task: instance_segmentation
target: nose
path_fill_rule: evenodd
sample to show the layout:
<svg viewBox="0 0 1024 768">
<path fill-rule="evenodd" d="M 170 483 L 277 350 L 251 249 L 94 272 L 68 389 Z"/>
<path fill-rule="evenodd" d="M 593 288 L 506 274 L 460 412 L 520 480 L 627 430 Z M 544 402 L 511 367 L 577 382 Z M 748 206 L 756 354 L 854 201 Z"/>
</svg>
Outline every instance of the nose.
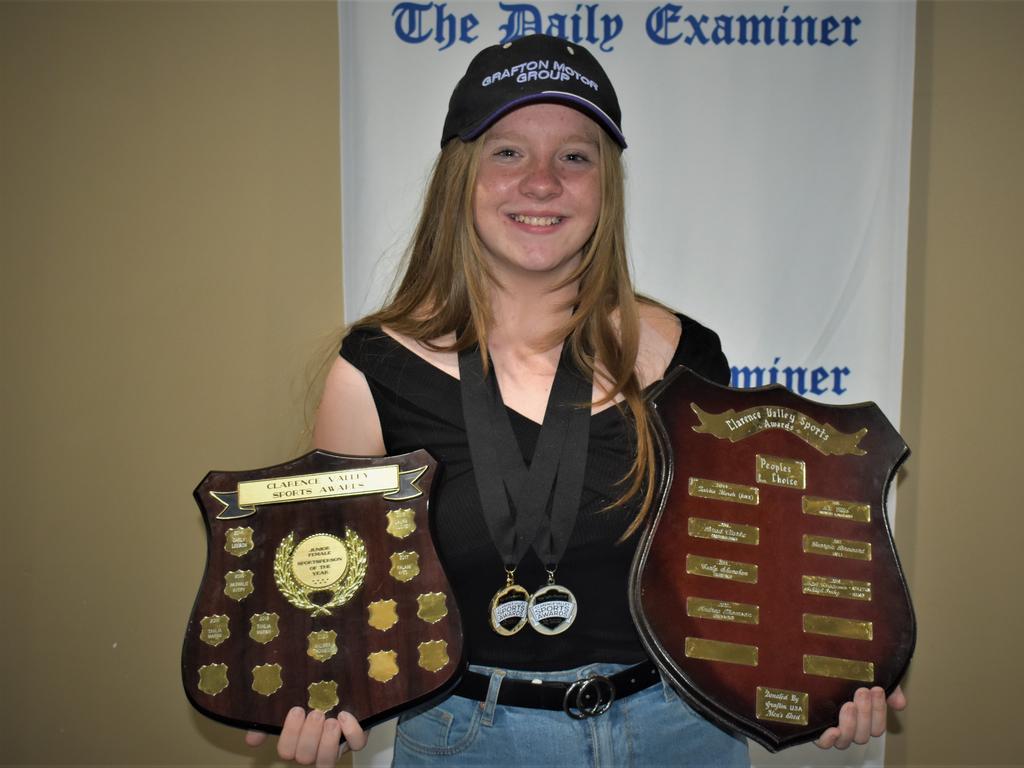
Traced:
<svg viewBox="0 0 1024 768">
<path fill-rule="evenodd" d="M 524 195 L 538 199 L 548 199 L 561 193 L 561 181 L 556 169 L 554 160 L 538 158 L 530 163 L 525 172 L 521 182 L 521 190 Z"/>
</svg>

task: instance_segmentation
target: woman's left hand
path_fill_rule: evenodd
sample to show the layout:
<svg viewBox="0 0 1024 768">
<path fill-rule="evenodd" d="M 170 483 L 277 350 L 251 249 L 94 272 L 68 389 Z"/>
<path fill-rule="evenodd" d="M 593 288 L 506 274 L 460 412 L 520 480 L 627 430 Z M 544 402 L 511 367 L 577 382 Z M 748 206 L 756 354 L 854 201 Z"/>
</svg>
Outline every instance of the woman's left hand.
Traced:
<svg viewBox="0 0 1024 768">
<path fill-rule="evenodd" d="M 866 744 L 870 738 L 882 735 L 886 731 L 887 706 L 896 711 L 904 710 L 907 703 L 901 688 L 897 686 L 886 702 L 885 691 L 880 687 L 858 689 L 855 693 L 853 700 L 845 703 L 840 710 L 838 726 L 826 729 L 814 744 L 823 749 L 834 748 L 842 750 L 847 748 L 851 743 Z"/>
</svg>

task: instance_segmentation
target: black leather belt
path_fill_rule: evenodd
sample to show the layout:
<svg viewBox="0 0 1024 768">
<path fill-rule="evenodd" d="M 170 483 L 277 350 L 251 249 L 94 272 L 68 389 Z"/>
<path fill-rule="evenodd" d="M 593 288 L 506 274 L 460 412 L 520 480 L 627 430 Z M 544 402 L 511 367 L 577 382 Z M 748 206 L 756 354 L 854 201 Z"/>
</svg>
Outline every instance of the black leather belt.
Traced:
<svg viewBox="0 0 1024 768">
<path fill-rule="evenodd" d="M 609 676 L 595 675 L 569 682 L 554 681 L 532 682 L 528 680 L 504 678 L 501 682 L 497 703 L 502 705 L 555 710 L 562 710 L 573 719 L 582 719 L 601 714 L 608 710 L 614 700 L 624 698 L 648 687 L 659 681 L 659 674 L 653 662 L 647 661 Z M 470 671 L 466 671 L 453 694 L 480 701 L 486 700 L 491 676 Z"/>
</svg>

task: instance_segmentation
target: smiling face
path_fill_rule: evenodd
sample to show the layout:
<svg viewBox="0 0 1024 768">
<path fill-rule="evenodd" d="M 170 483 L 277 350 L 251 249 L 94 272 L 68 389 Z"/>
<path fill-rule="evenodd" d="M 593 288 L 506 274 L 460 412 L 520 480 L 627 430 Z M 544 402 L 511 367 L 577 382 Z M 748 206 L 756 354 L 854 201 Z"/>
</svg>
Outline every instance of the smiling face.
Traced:
<svg viewBox="0 0 1024 768">
<path fill-rule="evenodd" d="M 571 108 L 555 104 L 536 104 L 517 109 L 496 122 L 484 136 L 473 196 L 474 225 L 485 256 L 499 281 L 505 276 L 523 275 L 549 276 L 558 281 L 568 275 L 578 263 L 583 248 L 595 230 L 601 207 L 599 128 L 591 119 Z"/>
</svg>

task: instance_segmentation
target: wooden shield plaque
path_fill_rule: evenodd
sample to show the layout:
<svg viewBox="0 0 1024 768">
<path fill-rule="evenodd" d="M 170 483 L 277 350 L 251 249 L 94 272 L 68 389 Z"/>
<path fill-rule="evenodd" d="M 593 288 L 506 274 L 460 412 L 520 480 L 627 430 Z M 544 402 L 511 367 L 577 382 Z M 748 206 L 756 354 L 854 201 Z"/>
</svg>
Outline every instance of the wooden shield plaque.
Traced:
<svg viewBox="0 0 1024 768">
<path fill-rule="evenodd" d="M 913 652 L 916 628 L 910 598 L 889 528 L 884 502 L 891 480 L 910 450 L 876 405 L 829 406 L 809 401 L 779 386 L 755 389 L 735 389 L 718 386 L 681 367 L 666 378 L 653 397 L 664 457 L 657 510 L 639 546 L 629 586 L 634 618 L 648 651 L 675 686 L 706 715 L 774 751 L 815 738 L 838 720 L 838 710 L 860 686 L 882 686 L 888 694 L 898 685 Z"/>
<path fill-rule="evenodd" d="M 434 545 L 427 513 L 436 462 L 423 450 L 395 457 L 354 458 L 316 450 L 285 464 L 250 471 L 209 473 L 194 491 L 208 532 L 207 566 L 186 630 L 182 656 L 182 680 L 189 701 L 203 714 L 232 725 L 278 732 L 289 709 L 296 705 L 335 714 L 344 708 L 367 727 L 441 693 L 455 684 L 463 668 L 462 629 L 458 610 Z"/>
</svg>

